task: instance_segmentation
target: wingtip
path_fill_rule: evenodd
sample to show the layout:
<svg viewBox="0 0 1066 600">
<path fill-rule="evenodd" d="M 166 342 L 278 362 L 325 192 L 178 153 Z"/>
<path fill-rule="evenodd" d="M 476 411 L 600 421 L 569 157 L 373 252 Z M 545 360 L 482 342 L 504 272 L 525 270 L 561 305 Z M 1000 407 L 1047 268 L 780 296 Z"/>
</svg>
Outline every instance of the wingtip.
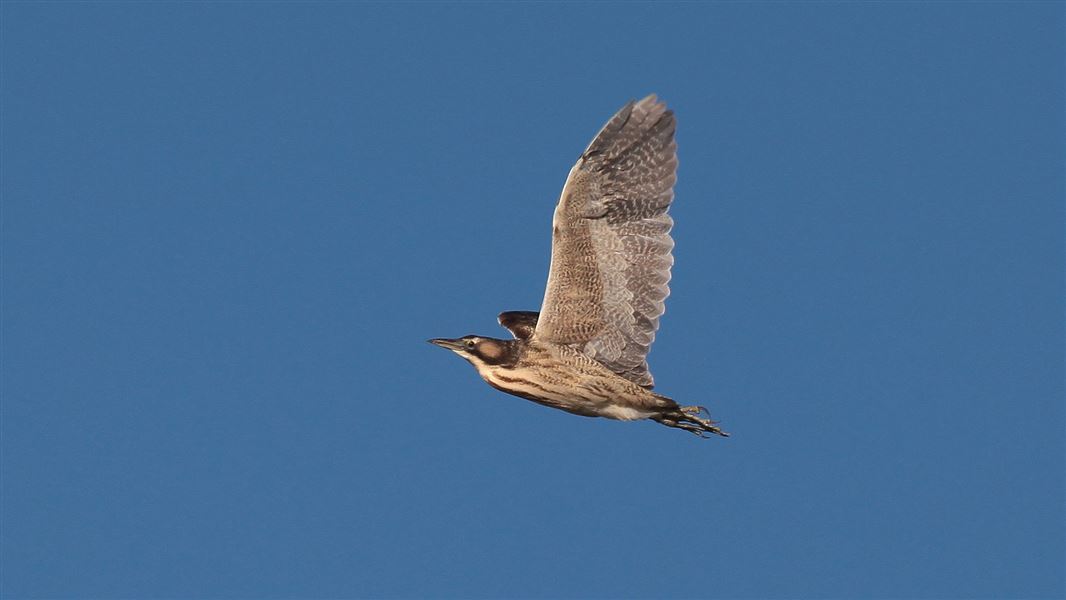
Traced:
<svg viewBox="0 0 1066 600">
<path fill-rule="evenodd" d="M 648 108 L 655 106 L 666 106 L 666 102 L 659 99 L 656 93 L 651 93 L 646 96 L 640 100 L 636 102 L 636 105 Z"/>
</svg>

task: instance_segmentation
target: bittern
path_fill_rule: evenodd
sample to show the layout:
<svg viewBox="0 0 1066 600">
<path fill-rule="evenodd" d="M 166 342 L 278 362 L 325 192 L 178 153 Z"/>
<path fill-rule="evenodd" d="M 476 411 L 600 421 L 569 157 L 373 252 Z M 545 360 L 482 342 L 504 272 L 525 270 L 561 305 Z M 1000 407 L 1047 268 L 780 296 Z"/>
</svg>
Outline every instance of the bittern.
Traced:
<svg viewBox="0 0 1066 600">
<path fill-rule="evenodd" d="M 666 213 L 673 199 L 677 165 L 674 114 L 653 95 L 624 106 L 606 123 L 571 169 L 554 212 L 551 263 L 541 312 L 513 311 L 501 313 L 497 320 L 515 336 L 512 341 L 472 335 L 454 339 L 433 339 L 429 342 L 450 350 L 471 363 L 486 382 L 497 390 L 578 415 L 627 421 L 648 419 L 704 437 L 708 433 L 726 436 L 701 406 L 685 406 L 652 391 L 653 381 L 646 359 L 664 310 L 673 261 L 672 218 Z"/>
</svg>

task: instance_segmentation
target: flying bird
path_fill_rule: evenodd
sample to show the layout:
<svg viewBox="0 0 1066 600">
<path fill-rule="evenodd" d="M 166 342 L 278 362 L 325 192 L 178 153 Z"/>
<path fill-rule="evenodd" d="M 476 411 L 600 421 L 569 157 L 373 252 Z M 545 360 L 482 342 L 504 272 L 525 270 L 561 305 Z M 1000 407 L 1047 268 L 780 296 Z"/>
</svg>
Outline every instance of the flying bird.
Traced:
<svg viewBox="0 0 1066 600">
<path fill-rule="evenodd" d="M 471 363 L 486 383 L 503 392 L 578 415 L 628 421 L 647 419 L 705 437 L 708 433 L 727 436 L 700 406 L 685 406 L 652 391 L 653 381 L 646 359 L 663 314 L 673 260 L 672 220 L 667 211 L 672 201 L 677 166 L 674 113 L 652 95 L 637 102 L 630 101 L 608 121 L 571 168 L 554 213 L 551 262 L 541 311 L 503 311 L 497 319 L 515 338 L 509 340 L 473 335 L 453 339 L 437 338 L 428 342 L 449 350 Z"/>
</svg>

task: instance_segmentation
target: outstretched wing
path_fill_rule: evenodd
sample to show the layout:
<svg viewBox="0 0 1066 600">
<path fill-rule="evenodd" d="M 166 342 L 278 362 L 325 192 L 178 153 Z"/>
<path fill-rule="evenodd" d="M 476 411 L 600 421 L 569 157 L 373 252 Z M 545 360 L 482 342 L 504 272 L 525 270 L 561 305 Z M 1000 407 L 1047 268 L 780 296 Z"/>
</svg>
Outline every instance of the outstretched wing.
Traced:
<svg viewBox="0 0 1066 600">
<path fill-rule="evenodd" d="M 674 115 L 653 95 L 624 106 L 601 130 L 571 170 L 554 213 L 551 267 L 544 299 L 534 334 L 537 339 L 578 346 L 590 357 L 637 384 L 651 388 L 654 382 L 645 361 L 668 297 L 673 241 L 669 234 L 673 222 L 667 212 L 672 199 L 677 167 Z"/>
</svg>

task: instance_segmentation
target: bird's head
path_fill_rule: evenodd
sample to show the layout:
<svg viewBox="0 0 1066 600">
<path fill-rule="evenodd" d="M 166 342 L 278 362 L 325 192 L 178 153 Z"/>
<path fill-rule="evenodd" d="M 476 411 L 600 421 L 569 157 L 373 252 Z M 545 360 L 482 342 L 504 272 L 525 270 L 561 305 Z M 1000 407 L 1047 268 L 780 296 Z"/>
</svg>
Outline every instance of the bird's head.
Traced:
<svg viewBox="0 0 1066 600">
<path fill-rule="evenodd" d="M 427 342 L 454 352 L 477 367 L 482 365 L 495 366 L 504 366 L 513 365 L 517 358 L 517 350 L 513 340 L 502 340 L 472 335 L 468 335 L 460 338 L 451 339 L 443 338 L 431 339 Z"/>
</svg>

